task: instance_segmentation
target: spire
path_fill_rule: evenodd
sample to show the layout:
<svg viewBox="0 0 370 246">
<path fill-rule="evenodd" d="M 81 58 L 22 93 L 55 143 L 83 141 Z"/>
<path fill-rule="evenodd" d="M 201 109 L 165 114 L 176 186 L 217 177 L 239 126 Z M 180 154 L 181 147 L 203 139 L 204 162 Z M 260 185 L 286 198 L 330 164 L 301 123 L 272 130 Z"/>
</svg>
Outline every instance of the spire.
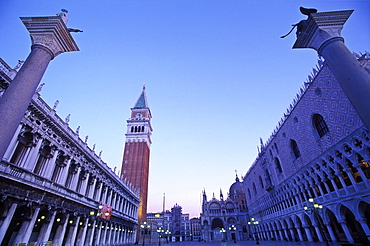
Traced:
<svg viewBox="0 0 370 246">
<path fill-rule="evenodd" d="M 220 200 L 223 201 L 224 200 L 223 197 L 222 189 L 220 187 Z"/>
<path fill-rule="evenodd" d="M 143 89 L 138 99 L 135 104 L 134 108 L 148 108 L 148 106 L 146 94 L 146 86 L 144 83 L 143 88 Z"/>
<path fill-rule="evenodd" d="M 237 170 L 235 168 L 236 177 L 235 181 L 238 182 L 240 181 L 237 174 Z"/>
</svg>

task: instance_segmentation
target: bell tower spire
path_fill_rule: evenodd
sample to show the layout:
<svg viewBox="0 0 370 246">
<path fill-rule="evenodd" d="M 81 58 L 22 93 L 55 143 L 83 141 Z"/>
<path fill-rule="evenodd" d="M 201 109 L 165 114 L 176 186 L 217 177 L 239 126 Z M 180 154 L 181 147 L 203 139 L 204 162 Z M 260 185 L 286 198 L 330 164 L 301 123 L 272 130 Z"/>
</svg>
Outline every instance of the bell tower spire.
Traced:
<svg viewBox="0 0 370 246">
<path fill-rule="evenodd" d="M 127 121 L 127 126 L 126 137 L 121 172 L 121 178 L 131 183 L 135 188 L 139 190 L 141 203 L 140 203 L 138 211 L 138 220 L 139 224 L 146 220 L 148 191 L 149 167 L 151 140 L 152 129 L 151 122 L 152 115 L 147 101 L 145 83 L 140 95 L 135 103 L 133 108 L 131 108 L 131 116 Z"/>
</svg>

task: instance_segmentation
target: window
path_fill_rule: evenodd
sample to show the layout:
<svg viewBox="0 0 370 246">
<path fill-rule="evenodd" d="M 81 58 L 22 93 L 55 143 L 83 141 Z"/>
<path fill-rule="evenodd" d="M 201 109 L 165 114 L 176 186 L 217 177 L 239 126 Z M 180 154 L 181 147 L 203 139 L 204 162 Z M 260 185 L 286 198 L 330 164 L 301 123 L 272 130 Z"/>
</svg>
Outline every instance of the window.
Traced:
<svg viewBox="0 0 370 246">
<path fill-rule="evenodd" d="M 263 181 L 261 176 L 259 176 L 259 180 L 260 186 L 263 190 L 264 186 Z"/>
<path fill-rule="evenodd" d="M 18 139 L 18 143 L 16 148 L 11 158 L 10 162 L 14 164 L 19 165 L 22 161 L 25 156 L 25 155 L 27 148 L 31 148 L 33 143 L 33 136 L 30 132 L 26 132 L 23 134 L 19 135 Z"/>
<path fill-rule="evenodd" d="M 316 130 L 320 138 L 321 138 L 329 132 L 328 126 L 327 125 L 323 117 L 319 114 L 314 114 L 313 117 L 313 123 L 314 127 Z"/>
<path fill-rule="evenodd" d="M 282 168 L 279 160 L 276 156 L 274 160 L 275 162 L 275 166 L 278 172 L 278 173 L 282 173 Z"/>
<path fill-rule="evenodd" d="M 295 140 L 291 139 L 290 142 L 290 146 L 292 151 L 295 158 L 296 159 L 301 156 L 298 146 Z"/>
</svg>

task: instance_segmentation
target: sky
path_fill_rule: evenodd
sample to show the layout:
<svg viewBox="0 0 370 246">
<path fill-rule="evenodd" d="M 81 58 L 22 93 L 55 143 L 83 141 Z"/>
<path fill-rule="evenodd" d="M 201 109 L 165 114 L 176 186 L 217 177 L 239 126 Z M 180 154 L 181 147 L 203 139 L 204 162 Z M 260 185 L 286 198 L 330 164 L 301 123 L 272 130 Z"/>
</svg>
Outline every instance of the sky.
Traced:
<svg viewBox="0 0 370 246">
<path fill-rule="evenodd" d="M 63 8 L 69 11 L 68 27 L 82 29 L 83 33 L 71 33 L 81 51 L 61 54 L 51 61 L 41 83 L 46 83 L 41 92 L 42 97 L 51 107 L 58 99 L 57 114 L 64 119 L 70 114 L 70 127 L 75 130 L 80 125 L 80 137 L 84 140 L 87 134 L 90 148 L 96 143 L 96 153 L 102 152 L 102 158 L 112 169 L 121 167 L 127 122 L 132 109 L 145 83 L 148 102 L 152 115 L 153 130 L 150 163 L 148 212 L 161 212 L 165 195 L 165 209 L 171 209 L 177 202 L 190 217 L 198 216 L 201 211 L 201 192 L 205 190 L 209 200 L 214 196 L 219 199 L 220 189 L 226 195 L 237 174 L 243 176 L 256 158 L 260 139 L 266 141 L 317 62 L 317 53 L 310 49 L 292 49 L 295 38 L 294 33 L 284 39 L 278 38 L 290 31 L 291 25 L 307 18 L 298 11 L 300 6 L 316 8 L 321 12 L 351 9 L 355 10 L 345 25 L 342 34 L 349 50 L 359 53 L 370 49 L 370 0 L 328 0 L 324 1 L 274 0 L 251 1 L 247 0 L 125 0 L 90 1 L 68 0 L 61 1 L 47 0 L 4 0 L 0 6 L 0 57 L 12 67 L 16 66 L 18 60 L 25 60 L 29 54 L 31 42 L 27 30 L 18 17 L 41 16 L 54 16 Z"/>
</svg>

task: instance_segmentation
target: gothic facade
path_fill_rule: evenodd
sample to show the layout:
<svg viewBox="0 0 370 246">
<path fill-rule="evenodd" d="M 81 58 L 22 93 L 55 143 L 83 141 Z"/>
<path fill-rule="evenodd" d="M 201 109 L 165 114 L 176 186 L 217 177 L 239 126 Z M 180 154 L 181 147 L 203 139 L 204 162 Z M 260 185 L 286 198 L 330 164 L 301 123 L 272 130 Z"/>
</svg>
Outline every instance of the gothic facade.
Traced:
<svg viewBox="0 0 370 246">
<path fill-rule="evenodd" d="M 138 193 L 130 184 L 123 181 L 107 165 L 95 151 L 87 145 L 87 138 L 83 141 L 79 136 L 79 129 L 73 131 L 69 126 L 69 116 L 64 121 L 56 113 L 56 105 L 50 107 L 40 96 L 41 86 L 34 95 L 31 102 L 0 164 L 0 243 L 5 246 L 32 243 L 44 243 L 48 242 L 53 245 L 121 245 L 127 243 L 133 243 L 135 239 L 136 227 L 138 223 L 137 214 L 140 201 Z M 16 69 L 11 69 L 4 61 L 0 59 L 0 86 L 2 95 L 16 74 Z"/>
<path fill-rule="evenodd" d="M 207 196 L 205 190 L 203 191 L 202 212 L 200 215 L 202 230 L 202 240 L 207 242 L 212 241 L 234 241 L 247 240 L 250 236 L 248 225 L 248 209 L 243 184 L 237 176 L 234 183 L 231 186 L 227 197 L 225 200 L 222 192 L 220 189 L 220 198 L 216 199 L 214 194 L 212 200 L 207 200 Z"/>
<path fill-rule="evenodd" d="M 370 227 L 370 134 L 326 63 L 320 59 L 318 64 L 285 113 L 270 137 L 265 143 L 261 142 L 258 156 L 243 178 L 250 217 L 254 217 L 259 223 L 255 227 L 257 237 L 264 240 L 321 241 L 369 243 Z M 361 55 L 354 54 L 362 67 L 369 72 L 370 68 L 370 59 L 369 52 Z"/>
</svg>

